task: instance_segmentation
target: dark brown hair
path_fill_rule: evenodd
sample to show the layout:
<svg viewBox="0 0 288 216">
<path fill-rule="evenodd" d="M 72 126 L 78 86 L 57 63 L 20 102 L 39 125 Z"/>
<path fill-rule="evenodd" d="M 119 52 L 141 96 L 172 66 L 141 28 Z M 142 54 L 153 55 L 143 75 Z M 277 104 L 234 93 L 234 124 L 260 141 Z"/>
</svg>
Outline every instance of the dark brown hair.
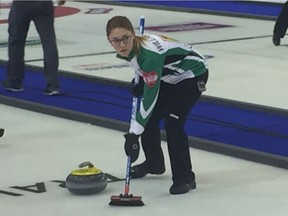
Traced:
<svg viewBox="0 0 288 216">
<path fill-rule="evenodd" d="M 107 23 L 106 27 L 106 31 L 107 39 L 111 33 L 112 30 L 116 28 L 123 28 L 132 32 L 133 35 L 135 35 L 135 32 L 133 26 L 131 22 L 127 17 L 123 16 L 113 16 Z"/>
<path fill-rule="evenodd" d="M 136 35 L 134 29 L 134 28 L 131 22 L 127 17 L 123 16 L 114 16 L 107 22 L 106 29 L 106 35 L 109 41 L 109 35 L 110 35 L 112 30 L 116 28 L 123 28 L 129 31 L 135 36 L 134 45 L 135 50 L 139 56 L 140 46 L 140 44 L 143 43 L 144 39 L 143 37 L 137 36 Z"/>
</svg>

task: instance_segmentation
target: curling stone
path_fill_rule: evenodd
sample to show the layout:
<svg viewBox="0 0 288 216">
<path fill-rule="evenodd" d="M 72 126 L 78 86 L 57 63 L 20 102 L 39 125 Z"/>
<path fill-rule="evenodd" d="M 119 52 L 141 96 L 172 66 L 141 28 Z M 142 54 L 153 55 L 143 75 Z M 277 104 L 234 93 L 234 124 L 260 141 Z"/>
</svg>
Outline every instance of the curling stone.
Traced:
<svg viewBox="0 0 288 216">
<path fill-rule="evenodd" d="M 77 169 L 73 171 L 67 176 L 66 181 L 66 187 L 71 193 L 81 195 L 86 195 L 98 193 L 102 191 L 107 187 L 108 181 L 106 175 L 99 169 L 95 167 L 94 166 L 91 162 L 84 162 L 79 165 L 79 168 L 81 169 Z"/>
</svg>

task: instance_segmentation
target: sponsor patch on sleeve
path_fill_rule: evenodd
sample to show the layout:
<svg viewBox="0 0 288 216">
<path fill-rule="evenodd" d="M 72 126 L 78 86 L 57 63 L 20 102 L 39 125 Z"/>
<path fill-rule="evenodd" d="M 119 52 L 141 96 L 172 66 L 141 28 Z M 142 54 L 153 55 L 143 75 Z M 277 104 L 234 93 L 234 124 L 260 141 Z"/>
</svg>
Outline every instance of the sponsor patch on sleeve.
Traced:
<svg viewBox="0 0 288 216">
<path fill-rule="evenodd" d="M 158 74 L 154 71 L 150 72 L 144 72 L 143 75 L 143 79 L 146 84 L 149 88 L 153 88 L 156 82 L 157 82 Z"/>
</svg>

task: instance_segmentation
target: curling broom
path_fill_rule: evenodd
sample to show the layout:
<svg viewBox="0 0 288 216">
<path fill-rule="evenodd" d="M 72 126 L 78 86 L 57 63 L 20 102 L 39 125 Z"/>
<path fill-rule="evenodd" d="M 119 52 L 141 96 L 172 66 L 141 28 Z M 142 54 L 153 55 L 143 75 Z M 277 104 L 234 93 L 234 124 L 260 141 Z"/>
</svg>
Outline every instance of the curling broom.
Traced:
<svg viewBox="0 0 288 216">
<path fill-rule="evenodd" d="M 124 194 L 116 195 L 112 195 L 111 198 L 109 205 L 126 206 L 143 206 L 144 204 L 141 196 L 134 196 L 133 194 L 129 194 L 130 181 L 131 177 L 130 178 L 131 164 L 131 159 L 129 155 L 127 158 L 126 176 L 125 179 L 125 183 Z M 135 121 L 136 117 L 138 103 L 138 99 L 137 97 L 133 97 L 132 109 L 131 118 L 131 122 Z M 142 15 L 140 21 L 140 27 L 139 31 L 142 36 L 144 32 L 145 19 Z M 135 83 L 136 85 L 139 81 L 139 75 L 136 71 L 135 74 Z"/>
</svg>

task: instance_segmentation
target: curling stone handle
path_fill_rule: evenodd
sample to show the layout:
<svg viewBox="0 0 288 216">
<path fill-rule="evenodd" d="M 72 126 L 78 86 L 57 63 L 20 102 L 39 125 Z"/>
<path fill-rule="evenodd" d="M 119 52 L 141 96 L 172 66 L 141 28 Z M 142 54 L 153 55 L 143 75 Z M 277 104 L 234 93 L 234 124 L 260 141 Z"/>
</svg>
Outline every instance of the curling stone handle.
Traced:
<svg viewBox="0 0 288 216">
<path fill-rule="evenodd" d="M 88 166 L 90 168 L 94 167 L 94 165 L 89 161 L 85 161 L 87 162 L 84 162 L 78 165 L 79 168 L 82 168 Z"/>
</svg>

